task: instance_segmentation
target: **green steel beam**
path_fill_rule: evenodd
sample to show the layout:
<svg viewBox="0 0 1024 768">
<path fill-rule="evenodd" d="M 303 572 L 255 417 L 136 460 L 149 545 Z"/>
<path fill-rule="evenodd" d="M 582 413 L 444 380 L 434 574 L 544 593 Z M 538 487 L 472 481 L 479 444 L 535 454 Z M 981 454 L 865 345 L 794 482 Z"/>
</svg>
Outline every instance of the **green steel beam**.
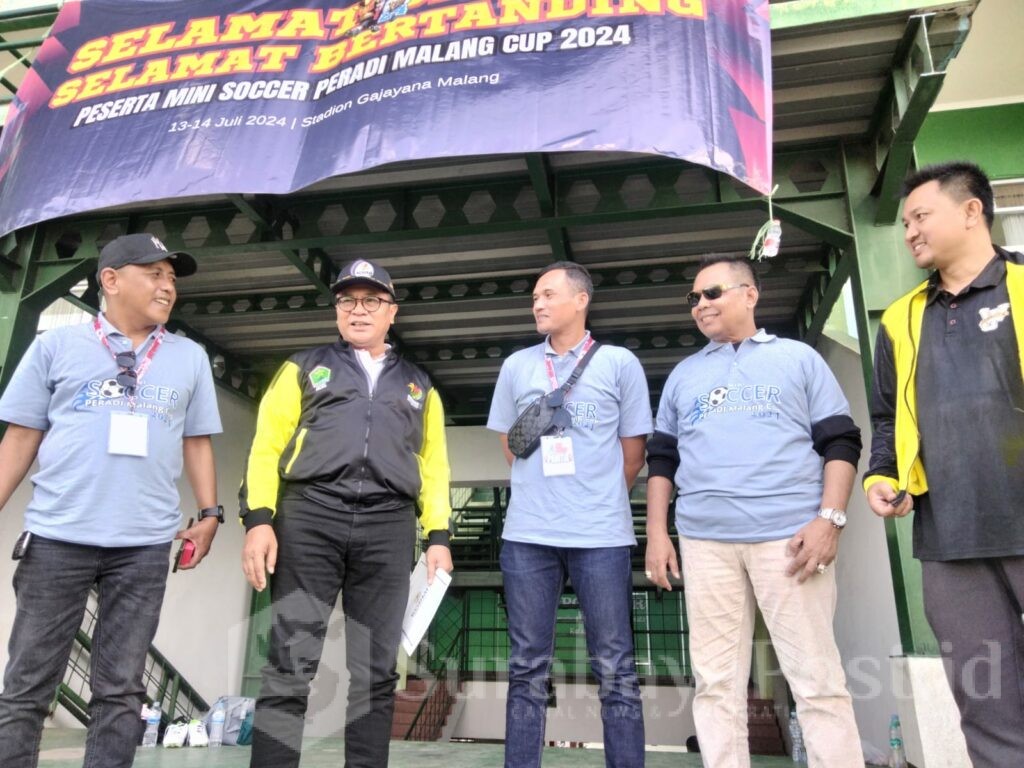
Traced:
<svg viewBox="0 0 1024 768">
<path fill-rule="evenodd" d="M 289 198 L 287 212 L 267 212 L 265 203 L 235 195 L 229 204 L 212 203 L 138 212 L 130 228 L 133 232 L 148 229 L 154 224 L 183 228 L 192 217 L 203 217 L 209 225 L 210 235 L 191 249 L 202 256 L 291 250 L 290 259 L 312 282 L 317 255 L 304 255 L 302 251 L 352 245 L 412 242 L 440 237 L 482 236 L 531 231 L 564 232 L 574 227 L 766 209 L 764 198 L 741 196 L 733 182 L 712 172 L 677 161 L 646 158 L 607 167 L 561 171 L 554 175 L 546 189 L 538 180 L 542 170 L 534 159 L 532 173 L 497 179 L 380 189 Z M 841 247 L 849 238 L 843 208 L 837 146 L 779 156 L 777 178 L 780 188 L 775 199 L 787 219 Z M 92 216 L 61 220 L 63 228 L 102 232 L 106 225 L 124 226 L 124 213 L 107 218 Z M 240 210 L 257 228 L 245 242 L 229 243 L 225 230 Z M 478 207 L 471 222 L 464 208 L 472 196 L 489 195 L 492 210 L 481 213 Z M 344 221 L 332 233 L 325 224 L 332 206 L 344 209 Z M 647 203 L 622 197 L 630 185 L 649 190 Z M 592 186 L 585 206 L 580 203 L 579 184 Z M 539 213 L 544 197 L 551 193 L 550 215 Z M 277 223 L 280 235 L 269 238 L 265 230 Z M 391 211 L 391 218 L 380 219 L 382 207 Z M 522 207 L 523 195 L 534 202 Z M 330 282 L 321 276 L 313 284 Z M 291 227 L 284 230 L 285 216 Z M 561 246 L 552 244 L 557 255 Z"/>
<path fill-rule="evenodd" d="M 325 296 L 334 298 L 330 288 L 335 272 L 331 258 L 321 251 L 304 255 L 300 251 L 305 249 L 290 247 L 282 240 L 284 224 L 290 224 L 285 213 L 280 211 L 275 218 L 273 204 L 268 200 L 264 200 L 260 206 L 263 210 L 259 210 L 241 195 L 233 194 L 228 196 L 232 203 L 258 226 L 265 239 L 276 243 L 280 251 L 305 278 Z"/>
<path fill-rule="evenodd" d="M 905 39 L 901 45 L 902 59 L 894 67 L 887 93 L 889 98 L 885 113 L 887 118 L 877 135 L 877 140 L 886 147 L 881 173 L 876 183 L 879 201 L 875 222 L 879 225 L 894 223 L 900 206 L 899 189 L 914 159 L 914 142 L 941 89 L 946 74 L 935 67 L 928 30 L 932 17 L 919 15 L 911 17 Z M 960 21 L 962 35 L 969 29 L 969 20 L 965 17 Z"/>
<path fill-rule="evenodd" d="M 554 217 L 556 213 L 554 181 L 547 158 L 543 153 L 531 153 L 526 155 L 526 162 L 530 179 L 538 200 L 541 216 L 546 217 Z M 553 261 L 560 261 L 573 260 L 571 250 L 565 230 L 560 227 L 550 227 L 546 232 Z"/>
<path fill-rule="evenodd" d="M 42 46 L 47 38 L 35 38 L 26 40 L 0 42 L 0 52 L 9 51 L 18 51 L 29 48 L 37 48 Z"/>
<path fill-rule="evenodd" d="M 861 18 L 899 13 L 913 13 L 929 9 L 948 9 L 952 7 L 963 7 L 972 8 L 977 4 L 976 0 L 791 0 L 787 2 L 773 3 L 770 8 L 772 32 L 808 26 L 827 24 L 834 27 L 845 21 L 849 21 Z"/>
<path fill-rule="evenodd" d="M 429 229 L 393 230 L 355 234 L 300 236 L 284 241 L 269 240 L 232 245 L 198 246 L 191 250 L 204 257 L 236 253 L 281 252 L 283 248 L 296 250 L 357 245 L 423 241 L 443 237 L 456 237 L 540 230 L 554 226 L 571 227 L 630 221 L 646 221 L 655 219 L 756 210 L 767 210 L 766 202 L 760 198 L 732 202 L 674 206 L 668 208 L 557 216 L 551 219 L 540 218 L 473 225 L 459 225 Z"/>
<path fill-rule="evenodd" d="M 854 255 L 848 251 L 830 251 L 827 257 L 828 263 L 828 271 L 821 275 L 821 281 L 815 281 L 816 299 L 813 311 L 801 317 L 798 309 L 798 322 L 803 329 L 803 340 L 811 346 L 815 346 L 835 305 L 842 293 L 843 288 L 853 269 Z"/>
<path fill-rule="evenodd" d="M 45 239 L 41 227 L 32 227 L 11 234 L 0 240 L 0 256 L 2 260 L 0 271 L 0 392 L 5 388 L 17 364 L 35 337 L 40 313 L 54 301 L 61 297 L 94 268 L 86 259 L 42 259 Z"/>
<path fill-rule="evenodd" d="M 0 11 L 0 32 L 19 31 L 25 29 L 49 26 L 53 23 L 63 3 L 52 3 L 47 5 Z"/>
<path fill-rule="evenodd" d="M 261 592 L 251 589 L 249 620 L 242 678 L 241 695 L 254 698 L 259 695 L 261 679 L 261 671 L 266 662 L 269 646 L 269 638 L 272 617 L 271 610 L 271 590 L 269 581 L 273 578 L 268 576 L 268 586 Z"/>
<path fill-rule="evenodd" d="M 782 221 L 792 224 L 807 233 L 819 238 L 834 248 L 843 249 L 849 246 L 853 240 L 853 233 L 825 221 L 813 218 L 800 211 L 794 206 L 790 206 L 784 203 L 773 203 L 773 214 Z"/>
</svg>

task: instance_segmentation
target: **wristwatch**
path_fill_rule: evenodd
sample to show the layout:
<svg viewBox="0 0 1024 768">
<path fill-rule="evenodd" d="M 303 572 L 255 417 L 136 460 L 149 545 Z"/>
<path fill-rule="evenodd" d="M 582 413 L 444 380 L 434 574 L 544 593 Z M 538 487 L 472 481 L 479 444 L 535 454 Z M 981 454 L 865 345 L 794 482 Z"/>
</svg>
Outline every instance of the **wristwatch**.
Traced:
<svg viewBox="0 0 1024 768">
<path fill-rule="evenodd" d="M 224 524 L 224 508 L 221 504 L 216 506 L 200 509 L 197 515 L 197 522 L 200 522 L 208 517 L 217 517 L 219 524 Z"/>
<path fill-rule="evenodd" d="M 818 517 L 829 521 L 835 528 L 840 529 L 844 528 L 847 522 L 847 516 L 844 510 L 832 508 L 823 508 L 818 511 Z"/>
</svg>

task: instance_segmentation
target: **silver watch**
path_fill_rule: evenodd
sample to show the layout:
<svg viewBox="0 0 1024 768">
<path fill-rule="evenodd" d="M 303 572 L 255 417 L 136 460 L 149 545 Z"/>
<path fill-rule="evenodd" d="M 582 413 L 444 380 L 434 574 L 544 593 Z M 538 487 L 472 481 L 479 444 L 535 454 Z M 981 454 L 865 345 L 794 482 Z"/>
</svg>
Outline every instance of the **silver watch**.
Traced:
<svg viewBox="0 0 1024 768">
<path fill-rule="evenodd" d="M 847 516 L 844 510 L 832 508 L 823 508 L 818 511 L 817 516 L 830 522 L 835 528 L 840 529 L 844 528 L 847 522 Z"/>
</svg>

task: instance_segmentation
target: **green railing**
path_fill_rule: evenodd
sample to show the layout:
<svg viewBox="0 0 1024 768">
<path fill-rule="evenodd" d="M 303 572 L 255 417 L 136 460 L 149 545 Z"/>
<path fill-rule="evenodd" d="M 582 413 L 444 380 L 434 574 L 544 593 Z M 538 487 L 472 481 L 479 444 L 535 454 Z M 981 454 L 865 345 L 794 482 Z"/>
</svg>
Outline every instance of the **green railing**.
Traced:
<svg viewBox="0 0 1024 768">
<path fill-rule="evenodd" d="M 150 645 L 143 677 L 148 704 L 159 703 L 164 725 L 179 717 L 189 720 L 199 717 L 209 709 L 209 705 L 195 689 L 168 660 L 165 656 L 154 647 Z M 92 644 L 92 634 L 97 618 L 97 597 L 94 590 L 90 595 L 81 626 L 77 633 L 72 651 L 64 677 L 58 688 L 53 707 L 62 706 L 84 725 L 89 725 L 88 701 L 90 697 L 89 681 Z"/>
<path fill-rule="evenodd" d="M 452 557 L 457 572 L 474 571 L 498 571 L 502 532 L 508 503 L 508 488 L 479 488 L 461 505 L 453 507 Z M 646 489 L 643 482 L 639 482 L 634 488 L 630 498 L 632 523 L 637 544 L 632 553 L 632 570 L 643 572 L 646 543 Z M 669 533 L 675 541 L 674 509 L 669 509 Z"/>
</svg>

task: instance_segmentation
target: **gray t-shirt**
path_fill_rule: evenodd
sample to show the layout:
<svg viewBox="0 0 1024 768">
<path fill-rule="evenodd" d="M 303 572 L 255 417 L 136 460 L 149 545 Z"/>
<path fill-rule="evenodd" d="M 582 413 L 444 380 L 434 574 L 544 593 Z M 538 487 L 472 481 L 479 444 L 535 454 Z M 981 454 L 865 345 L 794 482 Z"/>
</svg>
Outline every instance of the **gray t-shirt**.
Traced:
<svg viewBox="0 0 1024 768">
<path fill-rule="evenodd" d="M 541 453 L 539 449 L 526 459 L 515 459 L 511 471 L 511 498 L 503 534 L 506 540 L 562 547 L 587 548 L 635 545 L 620 437 L 646 436 L 651 433 L 652 419 L 648 387 L 641 364 L 634 354 L 621 347 L 603 345 L 588 353 L 594 356 L 566 399 L 566 408 L 572 416 L 572 427 L 564 433 L 572 438 L 575 467 L 575 475 L 547 477 L 543 474 Z M 501 368 L 491 406 L 487 427 L 503 435 L 532 401 L 552 389 L 546 370 L 545 357 L 551 358 L 559 386 L 570 377 L 587 337 L 565 355 L 557 356 L 547 341 L 509 356 Z"/>
<path fill-rule="evenodd" d="M 34 492 L 25 514 L 27 529 L 39 536 L 74 543 L 107 547 L 152 545 L 172 540 L 181 522 L 177 482 L 183 467 L 182 436 L 201 436 L 222 432 L 210 364 L 202 348 L 190 340 L 167 332 L 137 388 L 135 413 L 148 416 L 148 455 L 144 457 L 108 454 L 111 412 L 129 413 L 128 401 L 115 379 L 119 370 L 110 351 L 101 343 L 90 323 L 47 331 L 35 340 L 20 363 L 0 401 L 1 421 L 46 431 L 38 453 L 38 470 L 32 477 Z M 128 351 L 132 343 L 100 315 L 101 324 L 113 351 Z M 156 330 L 134 351 L 140 364 L 155 338 Z"/>
<path fill-rule="evenodd" d="M 736 542 L 758 542 L 787 538 L 816 517 L 822 497 L 823 463 L 812 442 L 812 425 L 834 415 L 849 415 L 849 406 L 836 380 L 822 357 L 807 344 L 778 338 L 761 331 L 735 348 L 730 344 L 711 343 L 676 366 L 666 382 L 657 413 L 656 430 L 677 438 L 680 461 L 675 480 L 678 491 L 676 506 L 676 530 L 691 538 Z"/>
</svg>

